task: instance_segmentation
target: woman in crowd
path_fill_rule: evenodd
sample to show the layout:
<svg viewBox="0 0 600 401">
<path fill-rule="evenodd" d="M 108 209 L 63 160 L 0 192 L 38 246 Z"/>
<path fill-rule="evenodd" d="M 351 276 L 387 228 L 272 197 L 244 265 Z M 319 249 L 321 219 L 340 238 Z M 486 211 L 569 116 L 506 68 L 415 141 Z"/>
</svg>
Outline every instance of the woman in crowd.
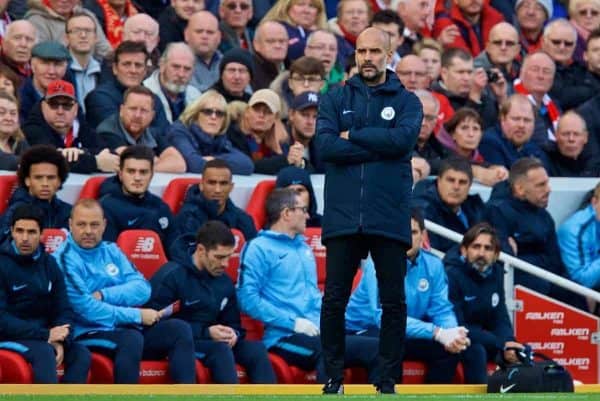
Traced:
<svg viewBox="0 0 600 401">
<path fill-rule="evenodd" d="M 570 0 L 569 5 L 569 18 L 571 23 L 577 31 L 577 41 L 575 51 L 573 57 L 575 61 L 584 62 L 583 53 L 586 48 L 586 43 L 589 36 L 592 31 L 600 27 L 600 0 Z"/>
<path fill-rule="evenodd" d="M 482 184 L 491 186 L 508 178 L 508 172 L 506 168 L 502 166 L 492 165 L 486 163 L 483 157 L 477 150 L 483 134 L 483 121 L 476 110 L 465 107 L 457 110 L 451 119 L 444 126 L 446 130 L 439 133 L 438 139 L 451 153 L 468 159 L 472 164 L 474 178 L 481 182 Z"/>
<path fill-rule="evenodd" d="M 5 170 L 16 171 L 20 156 L 29 146 L 22 131 L 21 131 L 19 122 L 18 103 L 16 99 L 12 94 L 0 89 L 0 170 Z M 3 80 L 0 72 L 0 87 Z"/>
<path fill-rule="evenodd" d="M 255 92 L 250 99 L 246 108 L 241 112 L 238 121 L 229 130 L 227 134 L 234 146 L 253 159 L 255 173 L 264 174 L 277 174 L 282 167 L 292 164 L 302 168 L 303 154 L 297 155 L 295 151 L 290 152 L 289 139 L 284 126 L 280 119 L 281 101 L 278 95 L 270 89 L 262 89 Z M 289 158 L 296 159 L 285 163 L 281 161 Z"/>
<path fill-rule="evenodd" d="M 225 134 L 229 126 L 230 120 L 227 110 L 227 104 L 224 97 L 214 90 L 209 90 L 201 95 L 196 101 L 188 106 L 181 115 L 179 120 L 172 124 L 167 133 L 167 139 L 183 156 L 187 165 L 187 171 L 193 173 L 201 173 L 206 162 L 216 158 L 226 161 L 234 174 L 250 175 L 253 171 L 253 165 L 251 159 L 233 146 Z"/>
<path fill-rule="evenodd" d="M 304 50 L 307 38 L 311 31 L 318 29 L 327 29 L 327 20 L 323 0 L 281 0 L 276 2 L 263 19 L 263 21 L 277 21 L 283 24 L 288 32 L 289 40 L 287 58 L 287 62 L 290 63 L 304 54 Z"/>
</svg>

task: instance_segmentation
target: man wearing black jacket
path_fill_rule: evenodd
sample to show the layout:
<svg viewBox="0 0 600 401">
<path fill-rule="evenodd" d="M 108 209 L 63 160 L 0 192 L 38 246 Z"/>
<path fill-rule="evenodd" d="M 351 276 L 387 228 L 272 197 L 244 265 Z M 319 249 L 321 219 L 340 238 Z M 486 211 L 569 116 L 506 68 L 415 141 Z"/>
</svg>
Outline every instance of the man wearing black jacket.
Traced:
<svg viewBox="0 0 600 401">
<path fill-rule="evenodd" d="M 421 181 L 415 186 L 414 197 L 415 205 L 422 208 L 425 218 L 459 233 L 465 233 L 472 225 L 481 221 L 485 211 L 484 203 L 478 194 L 468 195 L 472 184 L 473 176 L 469 160 L 453 157 L 442 161 L 438 177 L 435 181 Z M 431 246 L 440 251 L 445 252 L 453 246 L 453 242 L 430 231 L 429 235 Z"/>
<path fill-rule="evenodd" d="M 460 245 L 447 252 L 444 261 L 448 276 L 449 298 L 453 304 L 458 323 L 468 328 L 470 341 L 483 345 L 486 350 L 488 361 L 494 361 L 495 355 L 502 351 L 505 360 L 513 363 L 518 361 L 514 351 L 504 351 L 505 347 L 523 348 L 521 344 L 515 341 L 513 330 L 506 307 L 503 279 L 504 273 L 502 265 L 496 263 L 500 250 L 500 241 L 494 229 L 487 223 L 478 223 L 466 232 Z"/>
<path fill-rule="evenodd" d="M 178 301 L 181 302 L 179 311 L 173 317 L 187 321 L 192 329 L 196 351 L 202 361 L 210 370 L 213 382 L 218 383 L 238 383 L 235 363 L 239 363 L 245 368 L 252 383 L 276 383 L 275 375 L 270 364 L 265 346 L 261 342 L 245 340 L 245 331 L 242 327 L 235 288 L 230 278 L 224 273 L 235 247 L 235 240 L 229 228 L 223 223 L 216 221 L 207 221 L 196 234 L 195 245 L 192 252 L 173 255 L 173 260 L 164 265 L 151 279 L 152 295 L 147 307 L 161 309 Z"/>
<path fill-rule="evenodd" d="M 130 229 L 148 229 L 156 232 L 167 250 L 174 237 L 173 217 L 169 208 L 161 198 L 149 192 L 148 188 L 153 177 L 154 153 L 150 147 L 136 145 L 125 148 L 120 155 L 120 167 L 118 173 L 118 185 L 110 186 L 115 190 L 110 190 L 100 201 L 106 221 L 106 228 L 102 239 L 114 242 L 122 231 Z"/>
<path fill-rule="evenodd" d="M 0 238 L 3 239 L 10 234 L 10 224 L 14 212 L 20 205 L 34 206 L 40 209 L 43 215 L 42 222 L 42 228 L 69 228 L 68 222 L 71 210 L 71 205 L 59 199 L 56 194 L 67 178 L 69 169 L 63 155 L 50 145 L 34 145 L 22 155 L 17 173 L 19 186 L 10 198 L 7 210 L 0 219 Z"/>
<path fill-rule="evenodd" d="M 71 310 L 67 295 L 63 276 L 53 258 L 46 254 L 40 240 L 43 217 L 40 209 L 23 204 L 13 212 L 10 226 L 12 239 L 8 239 L 0 245 L 0 325 L 2 329 L 0 333 L 0 341 L 9 342 L 7 348 L 21 354 L 32 366 L 34 383 L 58 383 L 56 367 L 64 362 L 65 372 L 62 383 L 86 383 L 91 360 L 91 356 L 87 348 L 72 341 L 70 333 Z"/>
<path fill-rule="evenodd" d="M 406 307 L 404 291 L 404 278 L 406 270 L 406 251 L 411 245 L 411 235 L 409 206 L 412 190 L 411 155 L 419 133 L 423 116 L 422 107 L 417 97 L 402 86 L 395 74 L 385 72 L 392 51 L 388 34 L 376 28 L 368 28 L 359 35 L 356 44 L 356 61 L 359 73 L 347 81 L 344 87 L 335 89 L 322 96 L 318 114 L 316 142 L 326 166 L 325 207 L 323 222 L 323 240 L 327 248 L 327 276 L 321 312 L 321 338 L 326 371 L 330 379 L 323 389 L 323 393 L 343 393 L 343 375 L 345 338 L 339 334 L 345 332 L 344 315 L 357 265 L 370 252 L 375 263 L 382 306 L 382 317 L 379 352 L 381 375 L 377 388 L 380 393 L 395 393 L 395 381 L 402 378 L 403 347 L 406 323 Z"/>
<path fill-rule="evenodd" d="M 243 234 L 246 241 L 253 239 L 257 233 L 253 220 L 248 214 L 233 203 L 229 196 L 234 186 L 231 169 L 224 160 L 215 159 L 206 162 L 202 174 L 202 182 L 189 188 L 186 194 L 183 205 L 175 219 L 175 223 L 179 235 L 186 234 L 195 234 L 200 227 L 208 220 L 217 220 L 224 223 L 230 228 L 239 229 Z"/>
<path fill-rule="evenodd" d="M 59 149 L 70 164 L 70 170 L 75 173 L 88 174 L 98 171 L 111 172 L 116 171 L 118 164 L 118 156 L 110 153 L 101 140 L 82 118 L 78 118 L 78 106 L 74 88 L 71 83 L 61 80 L 50 82 L 44 98 L 34 105 L 23 127 L 27 140 L 31 145 L 42 144 L 52 145 Z"/>
</svg>

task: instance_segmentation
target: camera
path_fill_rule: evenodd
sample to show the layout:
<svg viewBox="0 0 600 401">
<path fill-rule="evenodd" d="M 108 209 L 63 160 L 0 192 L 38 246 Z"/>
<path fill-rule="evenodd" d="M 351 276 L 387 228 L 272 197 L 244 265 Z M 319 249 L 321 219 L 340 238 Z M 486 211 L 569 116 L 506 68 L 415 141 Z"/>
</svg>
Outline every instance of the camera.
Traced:
<svg viewBox="0 0 600 401">
<path fill-rule="evenodd" d="M 499 74 L 497 72 L 490 69 L 487 69 L 486 72 L 488 80 L 488 83 L 492 83 L 497 82 L 500 78 Z"/>
</svg>

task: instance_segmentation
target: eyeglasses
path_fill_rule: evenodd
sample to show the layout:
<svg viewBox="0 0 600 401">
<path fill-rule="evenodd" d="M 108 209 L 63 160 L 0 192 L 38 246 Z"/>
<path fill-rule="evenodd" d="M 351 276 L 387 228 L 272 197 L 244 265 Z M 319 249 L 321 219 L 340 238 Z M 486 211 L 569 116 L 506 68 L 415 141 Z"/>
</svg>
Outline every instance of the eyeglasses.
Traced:
<svg viewBox="0 0 600 401">
<path fill-rule="evenodd" d="M 551 43 L 556 46 L 561 46 L 559 45 L 564 44 L 565 47 L 571 47 L 574 45 L 574 41 L 570 41 L 562 39 L 550 39 Z"/>
<path fill-rule="evenodd" d="M 92 28 L 83 28 L 75 27 L 77 28 L 73 28 L 67 31 L 67 33 L 71 34 L 80 35 L 84 34 L 86 35 L 90 35 L 94 33 L 96 31 Z"/>
<path fill-rule="evenodd" d="M 61 108 L 66 111 L 68 111 L 72 109 L 75 104 L 75 102 L 71 101 L 46 101 L 47 105 L 53 110 L 57 110 Z"/>
<path fill-rule="evenodd" d="M 397 74 L 403 76 L 411 76 L 422 77 L 426 76 L 426 72 L 422 71 L 397 71 Z"/>
<path fill-rule="evenodd" d="M 308 207 L 306 206 L 292 206 L 294 207 L 289 207 L 290 210 L 300 210 L 305 214 L 309 213 L 308 212 Z"/>
<path fill-rule="evenodd" d="M 214 115 L 215 116 L 218 118 L 222 118 L 225 117 L 226 113 L 225 111 L 220 110 L 216 109 L 204 108 L 205 109 L 200 109 L 200 111 L 199 112 L 205 116 L 209 117 Z"/>
<path fill-rule="evenodd" d="M 600 13 L 600 11 L 593 9 L 583 9 L 578 11 L 578 14 L 583 17 L 584 16 L 590 16 L 595 17 L 599 15 Z"/>
<path fill-rule="evenodd" d="M 241 9 L 243 11 L 248 10 L 250 7 L 250 5 L 246 3 L 227 3 L 229 4 L 225 5 L 226 8 L 233 11 L 234 10 L 237 8 Z"/>
<path fill-rule="evenodd" d="M 490 42 L 495 46 L 501 47 L 503 45 L 507 47 L 512 47 L 516 45 L 517 43 L 516 41 L 508 40 L 494 40 Z"/>
<path fill-rule="evenodd" d="M 291 77 L 291 80 L 302 83 L 307 84 L 319 83 L 323 81 L 323 77 L 308 76 L 310 77 L 296 75 Z"/>
</svg>

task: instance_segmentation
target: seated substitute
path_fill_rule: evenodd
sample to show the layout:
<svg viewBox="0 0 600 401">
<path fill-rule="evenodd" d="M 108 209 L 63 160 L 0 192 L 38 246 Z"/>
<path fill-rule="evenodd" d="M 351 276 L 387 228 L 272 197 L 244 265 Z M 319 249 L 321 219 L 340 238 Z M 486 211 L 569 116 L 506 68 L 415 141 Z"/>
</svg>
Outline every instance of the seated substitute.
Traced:
<svg viewBox="0 0 600 401">
<path fill-rule="evenodd" d="M 54 255 L 65 277 L 67 293 L 75 314 L 74 322 L 72 327 L 75 340 L 83 342 L 112 357 L 116 384 L 138 384 L 141 359 L 159 359 L 168 358 L 170 376 L 175 383 L 195 383 L 194 345 L 191 330 L 187 323 L 178 319 L 161 320 L 163 311 L 140 307 L 150 299 L 151 291 L 150 285 L 131 263 L 116 244 L 101 240 L 106 224 L 102 208 L 95 199 L 81 199 L 74 205 L 69 222 L 71 233 Z"/>
<path fill-rule="evenodd" d="M 241 325 L 240 313 L 237 302 L 234 284 L 228 275 L 224 274 L 235 246 L 235 239 L 228 227 L 220 221 L 208 221 L 197 232 L 194 248 L 192 252 L 172 255 L 172 260 L 163 266 L 151 279 L 152 297 L 147 306 L 157 309 L 165 308 L 174 302 L 181 301 L 181 309 L 173 316 L 188 322 L 191 326 L 197 355 L 209 370 L 213 383 L 238 383 L 236 362 L 244 367 L 252 383 L 276 383 L 276 379 L 265 348 L 261 342 L 245 340 L 245 331 Z"/>
<path fill-rule="evenodd" d="M 472 168 L 468 160 L 458 157 L 452 157 L 441 161 L 438 177 L 435 181 L 421 181 L 415 187 L 413 203 L 423 208 L 425 218 L 461 234 L 466 232 L 469 227 L 482 220 L 485 210 L 484 203 L 478 194 L 470 195 L 469 193 L 473 180 Z M 453 246 L 453 242 L 437 234 L 429 233 L 430 243 L 433 248 L 445 252 Z"/>
<path fill-rule="evenodd" d="M 593 195 L 588 206 L 583 209 L 576 212 L 563 223 L 559 228 L 557 234 L 561 257 L 570 279 L 590 288 L 600 289 L 600 241 L 597 240 L 600 233 L 600 183 L 593 189 Z"/>
<path fill-rule="evenodd" d="M 40 240 L 44 215 L 39 208 L 21 204 L 12 214 L 10 227 L 12 239 L 7 239 L 0 246 L 0 341 L 9 343 L 2 347 L 18 352 L 32 365 L 34 383 L 58 383 L 56 367 L 64 363 L 65 373 L 61 383 L 86 383 L 91 360 L 90 352 L 84 346 L 74 342 L 70 327 L 72 313 L 67 296 L 63 274 L 52 257 L 45 252 Z"/>
<path fill-rule="evenodd" d="M 178 234 L 195 234 L 204 223 L 209 220 L 217 220 L 222 222 L 230 228 L 240 229 L 247 241 L 256 236 L 256 230 L 253 220 L 245 211 L 234 204 L 230 197 L 231 192 L 234 186 L 231 169 L 225 160 L 213 159 L 205 163 L 202 175 L 202 181 L 197 185 L 191 186 L 186 193 L 183 205 L 175 219 Z"/>
<path fill-rule="evenodd" d="M 521 344 L 515 341 L 513 330 L 506 307 L 503 279 L 504 271 L 503 266 L 496 262 L 500 252 L 500 241 L 493 227 L 487 223 L 483 222 L 475 225 L 466 232 L 459 247 L 454 248 L 445 255 L 444 262 L 448 277 L 449 299 L 453 303 L 458 323 L 469 329 L 469 336 L 474 343 L 482 344 L 485 348 L 488 361 L 494 361 L 497 354 L 502 351 L 505 361 L 512 363 L 519 362 L 514 351 L 505 351 L 506 347 L 522 348 Z"/>
<path fill-rule="evenodd" d="M 418 209 L 412 209 L 411 216 L 412 247 L 407 251 L 407 272 L 405 280 L 407 311 L 408 312 L 404 360 L 419 360 L 427 363 L 426 383 L 452 383 L 458 362 L 463 354 L 468 362 L 464 364 L 468 384 L 486 383 L 486 363 L 485 352 L 482 346 L 478 344 L 471 345 L 467 329 L 458 325 L 451 303 L 448 298 L 448 287 L 446 274 L 441 260 L 428 251 L 421 249 L 425 229 L 423 217 Z M 363 266 L 363 274 L 360 282 L 350 299 L 346 312 L 346 325 L 347 333 L 379 337 L 382 313 L 373 261 L 370 257 Z"/>
<path fill-rule="evenodd" d="M 125 148 L 120 155 L 120 164 L 118 175 L 108 180 L 115 181 L 115 185 L 108 185 L 109 192 L 100 199 L 106 221 L 106 229 L 102 238 L 107 241 L 115 241 L 123 230 L 137 229 L 147 229 L 156 232 L 167 249 L 175 235 L 173 216 L 167 204 L 159 197 L 148 191 L 153 175 L 154 152 L 149 147 L 136 145 Z"/>
<path fill-rule="evenodd" d="M 322 295 L 318 289 L 315 259 L 310 247 L 306 243 L 302 234 L 305 230 L 308 216 L 308 205 L 304 203 L 301 196 L 291 188 L 277 188 L 269 195 L 266 206 L 269 228 L 260 231 L 257 238 L 247 244 L 242 254 L 240 276 L 238 283 L 238 295 L 242 311 L 252 317 L 264 323 L 265 329 L 263 340 L 269 351 L 282 357 L 287 363 L 305 370 L 317 369 L 317 381 L 324 384 L 327 378 L 321 349 L 320 330 L 320 315 Z M 378 382 L 377 359 L 378 339 L 368 337 L 348 335 L 346 339 L 345 366 L 361 366 L 367 369 L 369 383 Z"/>
<path fill-rule="evenodd" d="M 4 238 L 9 235 L 12 216 L 17 207 L 22 205 L 35 206 L 42 210 L 43 216 L 41 228 L 68 228 L 68 221 L 71 210 L 71 205 L 59 199 L 56 194 L 67 178 L 69 170 L 65 158 L 53 146 L 45 145 L 36 145 L 27 150 L 22 156 L 17 174 L 18 180 L 18 186 L 8 202 L 8 209 L 0 219 L 0 237 Z"/>
</svg>

